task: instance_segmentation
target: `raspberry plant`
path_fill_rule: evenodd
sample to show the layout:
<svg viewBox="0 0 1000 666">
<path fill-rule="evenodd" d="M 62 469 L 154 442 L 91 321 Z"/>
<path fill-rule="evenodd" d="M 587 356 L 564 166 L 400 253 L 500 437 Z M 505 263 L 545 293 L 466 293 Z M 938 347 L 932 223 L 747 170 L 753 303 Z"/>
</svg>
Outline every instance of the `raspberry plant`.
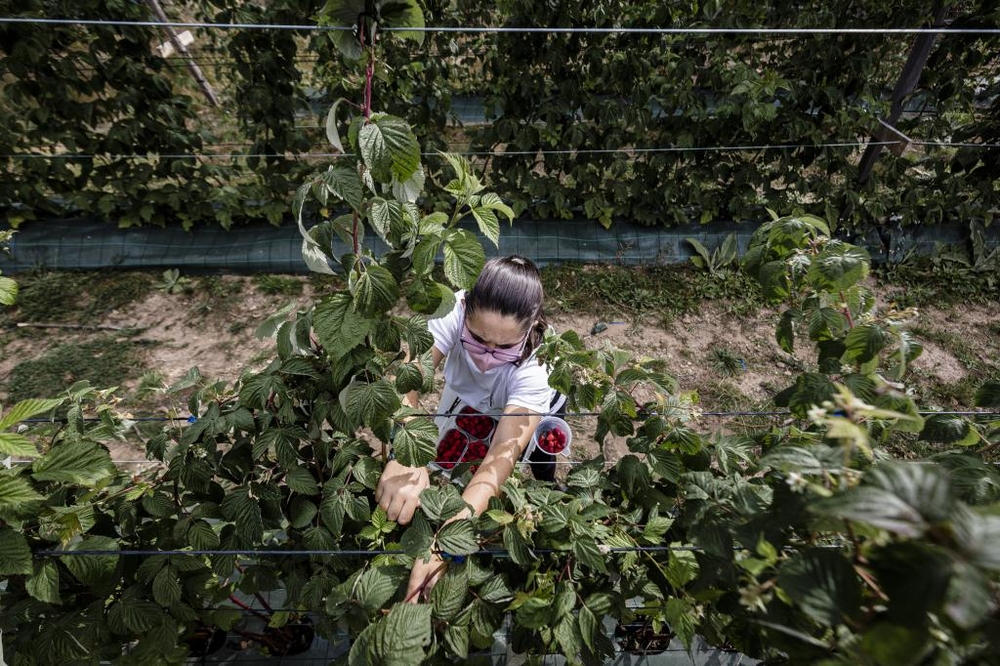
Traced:
<svg viewBox="0 0 1000 666">
<path fill-rule="evenodd" d="M 756 433 L 705 432 L 694 397 L 681 392 L 660 361 L 586 346 L 572 330 L 548 339 L 540 352 L 553 366 L 551 383 L 567 396 L 569 411 L 597 412 L 596 442 L 623 437 L 629 453 L 580 461 L 556 486 L 514 474 L 482 516 L 445 523 L 464 508 L 457 486 L 442 477 L 423 493 L 421 510 L 405 529 L 388 520 L 373 500 L 389 439 L 403 464 L 426 465 L 438 454 L 434 422 L 402 406 L 400 395 L 430 384 L 426 317 L 449 311 L 453 288 L 470 286 L 486 255 L 464 220 L 495 244 L 509 208 L 489 192 L 462 157 L 444 154 L 455 175 L 444 187 L 452 209 L 424 214 L 415 203 L 423 185 L 419 146 L 407 124 L 362 102 L 345 128 L 340 102 L 332 107 L 327 134 L 345 155 L 302 185 L 294 201 L 306 262 L 316 271 L 342 273 L 346 283 L 301 312 L 279 314 L 266 327 L 276 338 L 273 362 L 227 386 L 193 372 L 175 387 L 198 419 L 150 439 L 147 452 L 163 466 L 134 476 L 115 469 L 102 443 L 133 425 L 115 415 L 110 395 L 79 385 L 60 400 L 20 403 L 1 413 L 0 431 L 34 415 L 64 408 L 64 421 L 40 447 L 15 432 L 0 435 L 0 452 L 27 458 L 30 464 L 0 470 L 0 626 L 11 663 L 181 663 L 206 630 L 244 631 L 242 600 L 281 593 L 282 607 L 260 611 L 277 633 L 307 621 L 323 637 L 351 636 L 348 664 L 450 663 L 475 659 L 503 626 L 512 651 L 531 654 L 561 653 L 572 663 L 602 663 L 617 650 L 603 619 L 673 635 L 689 648 L 696 636 L 775 663 L 985 663 L 1000 650 L 997 579 L 1000 566 L 1000 475 L 987 463 L 997 444 L 997 423 L 984 427 L 949 416 L 924 418 L 903 388 L 907 365 L 920 351 L 905 330 L 905 313 L 880 312 L 864 282 L 869 261 L 860 249 L 831 238 L 825 221 L 805 216 L 775 217 L 759 227 L 744 263 L 772 298 L 787 305 L 777 324 L 776 342 L 788 353 L 802 353 L 803 339 L 816 345 L 805 372 L 776 397 L 796 418 Z M 363 100 L 370 100 L 382 26 L 416 25 L 416 2 L 330 1 L 327 15 L 360 17 L 348 52 L 366 71 Z M 411 562 L 435 549 L 467 558 L 451 564 L 425 604 L 403 600 Z M 930 461 L 892 461 L 883 445 L 908 439 L 932 440 L 943 450 Z M 993 381 L 978 392 L 983 407 L 1000 407 L 1000 387 Z M 462 414 L 459 428 L 478 437 L 483 416 Z M 384 249 L 370 250 L 365 234 L 377 237 Z M 450 475 L 466 481 L 471 471 L 456 467 Z M 441 254 L 445 283 L 434 269 Z"/>
</svg>

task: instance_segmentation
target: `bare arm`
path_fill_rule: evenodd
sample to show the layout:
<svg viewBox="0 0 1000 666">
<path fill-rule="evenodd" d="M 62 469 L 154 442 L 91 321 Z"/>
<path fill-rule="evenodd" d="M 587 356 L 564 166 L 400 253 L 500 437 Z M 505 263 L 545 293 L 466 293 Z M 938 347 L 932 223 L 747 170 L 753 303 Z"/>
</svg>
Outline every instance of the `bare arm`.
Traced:
<svg viewBox="0 0 1000 666">
<path fill-rule="evenodd" d="M 390 460 L 385 466 L 376 489 L 375 498 L 381 508 L 386 511 L 389 519 L 404 524 L 408 523 L 419 506 L 419 498 L 421 491 L 429 486 L 429 475 L 426 467 L 407 467 L 394 460 Z M 412 391 L 404 396 L 403 402 L 414 409 L 418 407 L 419 391 Z M 436 347 L 432 347 L 432 365 L 435 371 L 445 357 Z"/>
<path fill-rule="evenodd" d="M 517 405 L 508 405 L 500 419 L 487 455 L 461 496 L 471 508 L 471 514 L 468 509 L 451 518 L 448 522 L 480 514 L 487 508 L 490 498 L 499 495 L 501 486 L 511 474 L 524 451 L 541 416 Z M 408 585 L 406 599 L 415 602 L 427 597 L 445 568 L 441 557 L 435 552 L 428 561 L 418 558 L 414 563 Z"/>
</svg>

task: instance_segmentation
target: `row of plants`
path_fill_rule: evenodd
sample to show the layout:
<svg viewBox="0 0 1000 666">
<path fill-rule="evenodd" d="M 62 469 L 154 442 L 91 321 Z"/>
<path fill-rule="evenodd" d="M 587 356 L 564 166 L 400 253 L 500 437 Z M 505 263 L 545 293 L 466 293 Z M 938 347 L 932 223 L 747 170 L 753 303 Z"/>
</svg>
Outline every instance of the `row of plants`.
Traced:
<svg viewBox="0 0 1000 666">
<path fill-rule="evenodd" d="M 986 34 L 940 35 L 897 127 L 914 139 L 960 143 L 956 149 L 917 148 L 901 156 L 885 154 L 865 183 L 858 183 L 858 150 L 829 144 L 865 142 L 889 113 L 888 92 L 896 85 L 911 47 L 912 36 L 857 34 L 799 35 L 781 38 L 733 34 L 706 35 L 416 32 L 412 41 L 387 39 L 377 31 L 380 85 L 373 91 L 375 106 L 409 121 L 426 153 L 447 147 L 454 95 L 483 95 L 486 125 L 463 128 L 458 137 L 473 154 L 497 153 L 481 165 L 494 190 L 517 214 L 556 219 L 629 220 L 651 225 L 759 218 L 763 205 L 800 209 L 848 227 L 993 218 L 997 205 L 997 63 Z M 356 37 L 348 31 L 230 29 L 197 31 L 200 46 L 215 59 L 205 67 L 225 100 L 224 111 L 205 107 L 180 60 L 166 61 L 152 51 L 165 36 L 153 26 L 13 24 L 0 24 L 0 62 L 10 76 L 3 83 L 7 104 L 0 111 L 0 149 L 5 163 L 0 199 L 8 225 L 46 216 L 97 215 L 124 226 L 221 223 L 225 227 L 259 217 L 278 225 L 288 219 L 283 201 L 312 167 L 294 156 L 314 146 L 319 132 L 303 129 L 318 101 L 329 102 L 359 88 L 365 73 L 333 56 Z M 360 15 L 375 16 L 379 27 L 460 27 L 492 26 L 733 28 L 920 27 L 932 21 L 937 4 L 813 3 L 762 8 L 754 3 L 668 7 L 656 2 L 547 3 L 406 1 L 395 26 L 385 22 L 397 5 L 379 0 L 331 0 L 325 3 L 270 2 L 263 6 L 228 0 L 201 0 L 180 6 L 176 17 L 222 23 L 351 26 Z M 3 16 L 147 21 L 151 17 L 143 3 L 0 3 Z M 943 15 L 947 28 L 996 29 L 998 16 L 990 2 L 953 3 Z M 449 165 L 433 156 L 426 159 L 428 179 L 443 186 Z M 424 212 L 447 205 L 434 188 L 418 200 Z M 216 152 L 256 155 L 250 158 L 192 159 L 188 155 Z M 703 147 L 796 145 L 717 152 Z M 25 158 L 27 154 L 65 154 L 51 159 Z M 677 150 L 646 153 L 642 149 L 667 147 Z"/>
<path fill-rule="evenodd" d="M 501 221 L 514 215 L 460 156 L 446 154 L 449 209 L 426 213 L 415 204 L 425 181 L 416 137 L 403 118 L 374 111 L 367 100 L 351 123 L 330 125 L 330 141 L 352 157 L 308 177 L 294 198 L 306 263 L 317 272 L 339 271 L 346 280 L 305 310 L 277 313 L 261 330 L 276 340 L 273 362 L 227 385 L 192 373 L 172 389 L 198 418 L 154 433 L 145 446 L 154 468 L 130 474 L 115 467 L 105 445 L 137 426 L 115 410 L 113 393 L 84 385 L 71 386 L 62 397 L 21 401 L 0 413 L 0 453 L 25 461 L 0 471 L 0 620 L 5 658 L 12 664 L 85 663 L 176 663 L 208 649 L 218 632 L 252 633 L 275 654 L 296 648 L 304 623 L 322 637 L 351 639 L 341 661 L 350 664 L 446 663 L 483 657 L 501 631 L 511 650 L 535 658 L 557 652 L 573 663 L 600 663 L 644 636 L 672 636 L 690 649 L 695 638 L 772 663 L 993 663 L 1000 652 L 1000 476 L 993 464 L 1000 444 L 1000 421 L 923 413 L 904 389 L 908 365 L 921 351 L 905 327 L 908 312 L 882 311 L 864 281 L 871 263 L 864 250 L 832 237 L 827 222 L 807 215 L 774 216 L 759 227 L 742 262 L 768 300 L 781 305 L 775 342 L 806 369 L 773 399 L 793 417 L 766 429 L 734 433 L 704 427 L 695 397 L 679 388 L 662 361 L 606 348 L 590 350 L 573 330 L 547 339 L 541 354 L 553 366 L 551 384 L 568 396 L 570 412 L 595 412 L 600 451 L 615 437 L 626 441 L 627 455 L 584 459 L 555 486 L 515 474 L 480 517 L 446 522 L 464 508 L 457 486 L 440 478 L 421 496 L 421 510 L 406 529 L 390 522 L 373 497 L 390 446 L 403 465 L 426 465 L 436 454 L 437 429 L 428 416 L 402 406 L 401 395 L 432 384 L 426 319 L 449 310 L 454 288 L 469 287 L 485 260 L 482 242 L 498 243 Z M 438 549 L 467 559 L 451 564 L 425 604 L 403 599 L 411 562 Z M 248 598 L 283 599 L 265 615 L 269 630 L 251 632 L 244 620 Z M 885 452 L 915 440 L 933 444 L 939 453 L 922 460 L 892 461 Z M 54 419 L 44 438 L 30 438 L 17 425 L 45 414 Z M 1000 380 L 980 387 L 977 405 L 1000 409 Z M 407 20 L 402 2 L 397 13 L 366 17 L 358 35 L 371 35 L 378 21 Z M 379 256 L 361 248 L 364 234 L 378 234 L 388 249 Z M 309 228 L 301 214 L 311 205 L 331 215 Z M 361 64 L 374 63 L 375 46 L 361 40 Z M 331 257 L 333 236 L 355 251 Z M 619 624 L 617 636 L 603 630 L 607 617 Z M 467 479 L 470 472 L 458 465 L 450 476 Z M 376 78 L 365 76 L 365 101 Z"/>
</svg>

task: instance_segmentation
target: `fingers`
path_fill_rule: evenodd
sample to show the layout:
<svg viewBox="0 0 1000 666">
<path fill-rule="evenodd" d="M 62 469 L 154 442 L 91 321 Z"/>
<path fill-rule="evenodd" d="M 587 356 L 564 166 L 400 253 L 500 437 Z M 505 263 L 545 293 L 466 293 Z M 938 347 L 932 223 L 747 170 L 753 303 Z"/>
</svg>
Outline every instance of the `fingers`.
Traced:
<svg viewBox="0 0 1000 666">
<path fill-rule="evenodd" d="M 439 556 L 432 555 L 428 562 L 418 558 L 414 563 L 408 583 L 407 591 L 404 600 L 411 603 L 418 603 L 429 599 L 431 591 L 448 566 Z"/>
</svg>

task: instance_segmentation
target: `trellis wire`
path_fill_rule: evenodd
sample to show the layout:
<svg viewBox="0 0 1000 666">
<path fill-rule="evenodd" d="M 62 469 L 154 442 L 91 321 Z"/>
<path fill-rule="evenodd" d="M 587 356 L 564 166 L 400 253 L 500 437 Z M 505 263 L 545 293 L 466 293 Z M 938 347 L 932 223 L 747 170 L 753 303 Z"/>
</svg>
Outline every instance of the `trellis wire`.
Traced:
<svg viewBox="0 0 1000 666">
<path fill-rule="evenodd" d="M 1000 34 L 1000 28 L 976 28 L 918 27 L 882 28 L 878 27 L 834 28 L 829 27 L 799 28 L 740 27 L 732 28 L 697 27 L 685 28 L 655 27 L 646 28 L 620 27 L 499 26 L 451 26 L 389 27 L 379 27 L 381 32 L 435 32 L 477 34 L 525 33 L 560 34 L 642 34 L 665 35 L 846 35 L 917 35 L 922 34 L 965 35 L 987 35 Z M 26 17 L 0 17 L 0 24 L 75 25 L 118 27 L 138 27 L 206 29 L 288 30 L 310 32 L 353 31 L 355 26 L 325 26 L 306 24 L 228 23 L 184 21 L 143 21 Z"/>
<path fill-rule="evenodd" d="M 456 154 L 471 157 L 487 157 L 500 158 L 508 156 L 565 155 L 579 156 L 584 155 L 677 153 L 700 152 L 736 152 L 830 148 L 861 148 L 871 146 L 890 146 L 900 143 L 895 141 L 851 141 L 841 142 L 798 144 L 761 144 L 702 146 L 674 146 L 643 148 L 526 150 L 497 152 L 491 151 L 457 151 Z M 132 153 L 109 154 L 95 153 L 29 153 L 0 153 L 0 159 L 51 159 L 84 160 L 88 159 L 125 160 L 159 159 L 163 160 L 204 159 L 282 158 L 288 160 L 331 159 L 354 157 L 347 153 L 214 153 L 150 154 Z M 974 148 L 991 150 L 1000 148 L 1000 143 L 980 143 L 910 140 L 911 145 L 933 148 Z M 438 152 L 421 152 L 422 157 L 438 157 Z"/>
</svg>

